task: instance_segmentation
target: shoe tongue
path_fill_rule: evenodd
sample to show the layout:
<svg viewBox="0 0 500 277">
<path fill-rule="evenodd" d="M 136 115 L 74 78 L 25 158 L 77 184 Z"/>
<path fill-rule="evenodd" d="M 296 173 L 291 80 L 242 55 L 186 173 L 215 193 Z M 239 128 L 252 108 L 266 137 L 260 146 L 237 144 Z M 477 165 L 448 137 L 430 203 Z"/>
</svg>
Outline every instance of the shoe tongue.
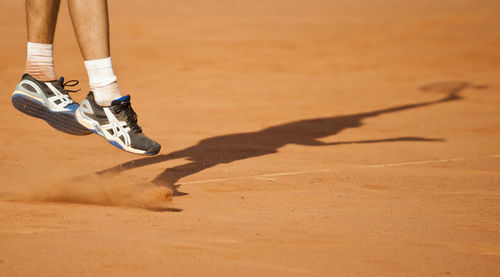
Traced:
<svg viewBox="0 0 500 277">
<path fill-rule="evenodd" d="M 125 103 L 130 102 L 130 97 L 131 99 L 130 95 L 126 95 L 116 99 L 111 102 L 111 106 L 115 105 L 119 105 Z"/>
<path fill-rule="evenodd" d="M 52 81 L 49 82 L 56 87 L 58 89 L 62 91 L 63 89 L 64 91 L 64 77 L 61 76 L 58 80 Z"/>
</svg>

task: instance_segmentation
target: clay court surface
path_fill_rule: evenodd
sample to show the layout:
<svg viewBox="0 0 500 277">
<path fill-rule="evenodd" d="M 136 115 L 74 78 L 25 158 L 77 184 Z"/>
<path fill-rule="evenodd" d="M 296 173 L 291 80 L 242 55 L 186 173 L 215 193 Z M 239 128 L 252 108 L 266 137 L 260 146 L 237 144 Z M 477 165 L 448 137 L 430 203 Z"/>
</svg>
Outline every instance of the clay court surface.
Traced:
<svg viewBox="0 0 500 277">
<path fill-rule="evenodd" d="M 97 136 L 75 137 L 57 132 L 43 121 L 25 116 L 12 107 L 9 98 L 25 67 L 25 34 L 24 1 L 1 1 L 0 87 L 2 91 L 0 129 L 0 276 L 336 276 L 500 276 L 500 2 L 496 0 L 418 1 L 383 0 L 251 1 L 114 1 L 110 3 L 112 55 L 121 90 L 132 93 L 132 104 L 146 133 L 163 144 L 160 156 L 145 158 L 119 151 Z M 57 73 L 82 82 L 75 98 L 81 100 L 88 90 L 87 77 L 70 23 L 66 3 L 62 4 L 55 41 L 55 57 Z"/>
</svg>

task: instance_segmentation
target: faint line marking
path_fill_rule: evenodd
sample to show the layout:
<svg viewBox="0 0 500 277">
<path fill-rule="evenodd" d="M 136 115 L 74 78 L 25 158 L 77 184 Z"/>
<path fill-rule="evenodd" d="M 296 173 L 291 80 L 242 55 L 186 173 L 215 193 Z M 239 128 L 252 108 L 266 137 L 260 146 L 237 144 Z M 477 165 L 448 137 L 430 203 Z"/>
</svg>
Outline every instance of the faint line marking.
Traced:
<svg viewBox="0 0 500 277">
<path fill-rule="evenodd" d="M 461 157 L 459 158 L 446 159 L 430 160 L 423 161 L 405 162 L 398 163 L 380 164 L 363 166 L 362 168 L 365 167 L 373 168 L 388 167 L 393 167 L 411 165 L 429 164 L 434 163 L 442 163 L 449 162 L 462 161 L 466 159 L 467 158 Z"/>
<path fill-rule="evenodd" d="M 328 172 L 332 170 L 326 169 L 322 170 L 306 171 L 291 172 L 275 173 L 261 175 L 259 176 L 269 177 L 280 176 L 295 175 L 302 174 L 313 173 L 324 172 Z"/>
<path fill-rule="evenodd" d="M 331 172 L 331 169 L 320 169 L 322 170 L 301 171 L 291 172 L 287 172 L 271 173 L 258 175 L 244 176 L 240 176 L 224 178 L 220 178 L 203 180 L 183 182 L 178 183 L 181 185 L 188 184 L 195 184 L 217 182 L 246 179 L 253 179 L 273 181 L 276 179 L 269 177 L 289 176 L 307 174 L 314 173 Z M 411 165 L 417 165 L 437 163 L 445 163 L 452 162 L 463 161 L 467 159 L 466 157 L 460 157 L 456 158 L 442 159 L 419 161 L 406 162 L 394 163 L 381 164 L 367 165 L 363 165 L 356 168 L 374 168 L 395 167 Z M 500 158 L 500 154 L 496 154 L 492 155 L 488 155 L 487 157 L 491 157 Z"/>
<path fill-rule="evenodd" d="M 277 180 L 275 178 L 261 177 L 255 177 L 255 179 L 269 181 L 273 181 Z"/>
<path fill-rule="evenodd" d="M 211 179 L 195 181 L 181 182 L 180 185 L 189 184 L 193 184 L 206 183 L 215 182 L 226 181 L 244 179 L 256 179 L 271 180 L 275 180 L 274 178 L 270 178 L 268 177 L 284 176 L 315 173 L 325 172 L 329 172 L 332 170 L 326 169 L 322 169 L 322 170 L 300 171 L 294 172 L 290 172 L 274 173 L 258 175 L 246 176 L 240 176 L 224 178 Z"/>
</svg>

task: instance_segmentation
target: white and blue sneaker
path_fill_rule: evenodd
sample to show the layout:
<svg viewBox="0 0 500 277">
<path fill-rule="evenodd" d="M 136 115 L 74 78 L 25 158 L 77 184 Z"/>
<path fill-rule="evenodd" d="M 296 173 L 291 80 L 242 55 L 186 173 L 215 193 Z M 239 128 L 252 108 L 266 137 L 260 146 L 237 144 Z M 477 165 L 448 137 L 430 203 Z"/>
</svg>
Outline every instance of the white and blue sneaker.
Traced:
<svg viewBox="0 0 500 277">
<path fill-rule="evenodd" d="M 16 87 L 11 99 L 13 106 L 20 111 L 30 116 L 45 120 L 49 125 L 58 130 L 68 134 L 77 135 L 87 135 L 91 133 L 89 130 L 79 124 L 75 119 L 74 114 L 79 105 L 68 95 L 68 92 L 77 92 L 64 89 L 65 86 L 76 86 L 79 81 L 73 80 L 65 82 L 63 77 L 56 81 L 43 82 L 37 80 L 27 73 L 22 76 L 21 82 Z"/>
<path fill-rule="evenodd" d="M 150 139 L 142 133 L 142 129 L 137 123 L 137 115 L 132 108 L 129 95 L 113 100 L 110 106 L 101 106 L 96 103 L 94 97 L 92 90 L 81 103 L 75 114 L 77 121 L 91 131 L 104 138 L 110 143 L 118 148 L 131 153 L 142 155 L 155 155 L 160 151 L 161 145 Z"/>
</svg>

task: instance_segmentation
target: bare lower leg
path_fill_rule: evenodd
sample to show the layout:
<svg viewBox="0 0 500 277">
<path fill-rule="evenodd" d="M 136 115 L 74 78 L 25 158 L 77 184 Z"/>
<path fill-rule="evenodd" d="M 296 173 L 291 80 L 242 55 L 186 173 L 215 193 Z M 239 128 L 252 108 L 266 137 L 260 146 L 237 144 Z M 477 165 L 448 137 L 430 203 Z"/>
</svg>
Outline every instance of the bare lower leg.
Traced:
<svg viewBox="0 0 500 277">
<path fill-rule="evenodd" d="M 106 58 L 110 56 L 109 37 L 109 30 L 108 15 L 107 0 L 68 0 L 68 5 L 74 30 L 79 44 L 82 55 L 85 60 L 93 60 Z"/>
<path fill-rule="evenodd" d="M 30 42 L 49 44 L 53 44 L 56 22 L 60 4 L 60 0 L 25 0 L 27 26 L 28 40 Z"/>
<path fill-rule="evenodd" d="M 26 63 L 25 72 L 42 81 L 54 80 L 56 77 L 53 64 L 52 49 L 52 45 L 54 38 L 55 28 L 60 4 L 60 0 L 25 0 L 28 43 L 46 44 L 41 47 L 44 48 L 51 48 L 47 57 L 41 57 L 41 60 L 33 57 L 29 51 Z"/>
<path fill-rule="evenodd" d="M 108 11 L 107 0 L 67 0 L 74 29 L 86 67 L 89 78 L 89 85 L 94 94 L 96 102 L 100 105 L 106 106 L 110 105 L 113 100 L 121 96 L 121 94 L 113 70 L 110 57 Z"/>
</svg>

